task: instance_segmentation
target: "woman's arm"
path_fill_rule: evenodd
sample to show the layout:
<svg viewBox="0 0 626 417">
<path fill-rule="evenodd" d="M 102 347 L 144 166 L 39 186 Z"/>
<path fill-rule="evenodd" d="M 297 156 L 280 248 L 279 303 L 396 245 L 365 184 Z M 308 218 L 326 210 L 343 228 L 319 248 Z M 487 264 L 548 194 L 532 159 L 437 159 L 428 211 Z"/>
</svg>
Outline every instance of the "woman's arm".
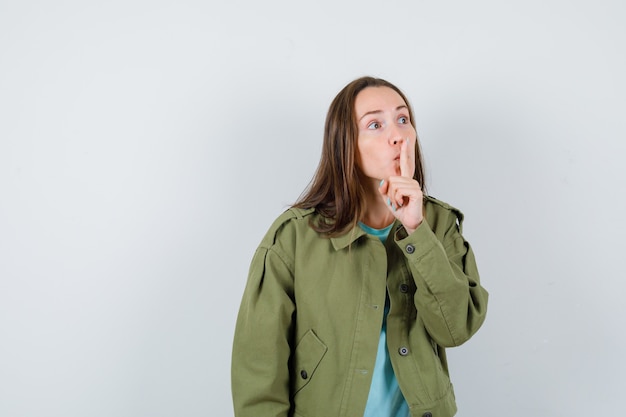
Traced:
<svg viewBox="0 0 626 417">
<path fill-rule="evenodd" d="M 291 349 L 290 338 L 292 318 L 294 311 L 292 274 L 279 251 L 269 248 L 259 247 L 253 258 L 236 325 L 232 355 L 231 380 L 235 417 L 253 417 L 266 416 L 287 417 L 291 408 L 289 394 L 289 361 Z"/>
<path fill-rule="evenodd" d="M 433 340 L 442 347 L 458 346 L 466 341 L 480 328 L 486 316 L 488 293 L 481 285 L 474 254 L 469 244 L 461 235 L 462 213 L 448 206 L 444 209 L 438 207 L 433 216 L 428 215 L 416 230 L 408 236 L 396 236 L 396 241 L 407 259 L 417 288 L 414 299 L 418 314 Z"/>
</svg>

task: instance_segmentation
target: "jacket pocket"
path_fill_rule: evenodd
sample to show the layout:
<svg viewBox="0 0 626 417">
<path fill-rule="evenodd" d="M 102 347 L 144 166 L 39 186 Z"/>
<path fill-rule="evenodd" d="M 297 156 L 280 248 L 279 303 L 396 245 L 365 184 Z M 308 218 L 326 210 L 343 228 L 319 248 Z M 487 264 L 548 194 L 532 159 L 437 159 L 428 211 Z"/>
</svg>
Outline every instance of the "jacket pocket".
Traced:
<svg viewBox="0 0 626 417">
<path fill-rule="evenodd" d="M 310 328 L 305 334 L 298 343 L 295 350 L 292 379 L 293 387 L 292 395 L 294 395 L 310 382 L 328 348 L 316 335 Z"/>
</svg>

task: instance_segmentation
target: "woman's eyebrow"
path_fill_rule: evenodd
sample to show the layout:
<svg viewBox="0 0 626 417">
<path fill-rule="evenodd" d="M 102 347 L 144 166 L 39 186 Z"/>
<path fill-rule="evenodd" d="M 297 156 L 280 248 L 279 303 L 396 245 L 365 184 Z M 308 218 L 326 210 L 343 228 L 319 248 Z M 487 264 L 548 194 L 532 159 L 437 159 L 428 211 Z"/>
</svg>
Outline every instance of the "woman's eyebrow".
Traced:
<svg viewBox="0 0 626 417">
<path fill-rule="evenodd" d="M 367 112 L 358 120 L 362 120 L 364 118 L 369 115 L 375 114 L 382 113 L 382 110 L 374 110 L 372 111 Z"/>
<path fill-rule="evenodd" d="M 368 112 L 367 112 L 358 120 L 361 120 L 367 116 L 372 114 L 376 114 L 384 112 L 381 110 L 373 110 Z M 402 109 L 406 109 L 409 108 L 405 105 L 401 105 L 395 108 L 397 109 L 394 110 L 398 111 Z"/>
</svg>

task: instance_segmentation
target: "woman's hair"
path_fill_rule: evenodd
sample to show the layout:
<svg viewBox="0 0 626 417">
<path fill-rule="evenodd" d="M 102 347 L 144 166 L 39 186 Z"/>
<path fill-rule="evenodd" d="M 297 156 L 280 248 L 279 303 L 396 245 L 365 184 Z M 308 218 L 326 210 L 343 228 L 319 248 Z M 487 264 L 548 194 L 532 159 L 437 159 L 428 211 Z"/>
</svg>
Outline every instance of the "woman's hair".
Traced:
<svg viewBox="0 0 626 417">
<path fill-rule="evenodd" d="M 333 100 L 329 108 L 326 119 L 321 159 L 315 174 L 309 185 L 293 206 L 299 208 L 314 208 L 321 216 L 318 222 L 310 225 L 317 231 L 329 237 L 339 235 L 349 227 L 353 227 L 362 217 L 365 211 L 365 176 L 356 164 L 358 148 L 357 149 L 358 127 L 355 112 L 355 101 L 358 94 L 367 87 L 388 87 L 397 92 L 407 105 L 411 124 L 416 127 L 411 106 L 404 94 L 394 85 L 382 79 L 370 77 L 363 77 L 355 80 L 344 87 Z M 424 191 L 424 170 L 419 141 L 415 145 L 415 178 Z"/>
</svg>

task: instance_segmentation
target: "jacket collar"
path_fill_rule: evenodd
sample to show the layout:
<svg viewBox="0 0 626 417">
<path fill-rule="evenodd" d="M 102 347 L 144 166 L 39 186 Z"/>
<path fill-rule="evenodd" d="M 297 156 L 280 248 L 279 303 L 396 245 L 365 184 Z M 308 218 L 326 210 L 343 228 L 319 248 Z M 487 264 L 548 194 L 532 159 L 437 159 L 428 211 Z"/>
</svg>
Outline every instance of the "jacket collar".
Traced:
<svg viewBox="0 0 626 417">
<path fill-rule="evenodd" d="M 330 239 L 335 250 L 339 250 L 343 249 L 347 247 L 360 238 L 366 235 L 366 233 L 360 226 L 356 225 L 356 226 L 346 231 L 343 235 L 335 237 L 331 237 Z"/>
<path fill-rule="evenodd" d="M 330 238 L 330 239 L 335 250 L 339 250 L 344 249 L 363 236 L 367 236 L 367 234 L 360 226 L 356 225 L 356 226 L 348 230 L 347 232 L 340 236 Z M 401 230 L 404 230 L 401 223 L 397 220 L 395 220 L 389 235 L 392 239 L 394 235 Z"/>
</svg>

